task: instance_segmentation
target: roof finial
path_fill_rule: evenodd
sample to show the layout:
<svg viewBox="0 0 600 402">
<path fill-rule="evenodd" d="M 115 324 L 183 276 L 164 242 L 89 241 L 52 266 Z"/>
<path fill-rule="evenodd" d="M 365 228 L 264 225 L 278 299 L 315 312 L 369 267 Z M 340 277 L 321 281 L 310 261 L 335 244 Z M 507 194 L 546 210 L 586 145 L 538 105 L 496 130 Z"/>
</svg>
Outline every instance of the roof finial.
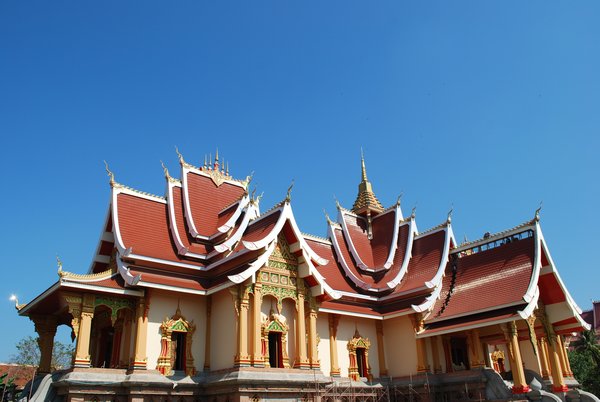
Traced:
<svg viewBox="0 0 600 402">
<path fill-rule="evenodd" d="M 341 203 L 340 205 L 339 201 L 335 195 L 334 194 L 334 199 L 336 204 L 336 208 L 339 210 L 343 209 L 342 208 Z"/>
<path fill-rule="evenodd" d="M 115 183 L 114 173 L 109 169 L 108 163 L 104 160 L 105 168 L 108 175 L 110 179 L 110 181 L 109 182 L 112 187 Z"/>
<path fill-rule="evenodd" d="M 175 150 L 178 156 L 179 160 L 180 163 L 183 164 L 185 162 L 183 156 L 179 151 L 177 146 L 175 146 Z"/>
<path fill-rule="evenodd" d="M 366 172 L 366 168 L 365 164 L 364 155 L 362 147 L 361 148 L 361 181 L 365 182 L 368 181 Z"/>
<path fill-rule="evenodd" d="M 537 222 L 539 222 L 540 218 L 540 212 L 542 208 L 543 204 L 543 201 L 540 201 L 539 207 L 536 209 L 535 214 L 534 220 Z"/>
<path fill-rule="evenodd" d="M 403 196 L 403 192 L 401 192 L 399 196 L 397 198 L 396 205 L 399 206 L 401 205 L 401 200 Z"/>
<path fill-rule="evenodd" d="M 209 169 L 211 169 L 213 164 L 212 153 L 209 153 Z"/>
<path fill-rule="evenodd" d="M 453 209 L 453 204 L 451 204 L 451 208 L 448 213 L 447 216 L 447 223 L 450 223 L 452 219 Z"/>
<path fill-rule="evenodd" d="M 411 218 L 415 218 L 416 216 L 416 212 L 417 206 L 415 203 L 415 205 L 412 209 L 411 214 Z"/>
<path fill-rule="evenodd" d="M 56 257 L 58 269 L 58 270 L 59 275 L 63 270 L 63 265 L 61 260 L 58 254 L 57 253 Z"/>
<path fill-rule="evenodd" d="M 166 166 L 165 165 L 162 160 L 160 161 L 164 172 L 165 178 L 170 179 L 170 175 L 168 170 Z"/>
<path fill-rule="evenodd" d="M 22 309 L 24 305 L 19 304 L 17 296 L 14 294 L 12 294 L 9 300 L 15 302 L 15 308 L 16 310 L 20 310 Z"/>
<path fill-rule="evenodd" d="M 218 171 L 219 169 L 219 155 L 218 148 L 217 146 L 216 151 L 214 166 L 214 170 Z"/>
<path fill-rule="evenodd" d="M 226 170 L 226 175 L 229 176 L 229 161 L 227 161 Z"/>
<path fill-rule="evenodd" d="M 332 222 L 328 214 L 325 209 L 323 209 L 324 215 L 325 213 L 326 220 L 329 226 L 330 224 L 331 226 Z"/>
<path fill-rule="evenodd" d="M 292 179 L 292 181 L 290 185 L 287 190 L 287 194 L 285 200 L 285 201 L 289 203 L 291 200 L 291 192 L 294 185 L 294 179 Z"/>
<path fill-rule="evenodd" d="M 206 169 L 207 167 L 207 156 L 205 153 L 204 157 L 204 161 L 203 168 Z"/>
</svg>

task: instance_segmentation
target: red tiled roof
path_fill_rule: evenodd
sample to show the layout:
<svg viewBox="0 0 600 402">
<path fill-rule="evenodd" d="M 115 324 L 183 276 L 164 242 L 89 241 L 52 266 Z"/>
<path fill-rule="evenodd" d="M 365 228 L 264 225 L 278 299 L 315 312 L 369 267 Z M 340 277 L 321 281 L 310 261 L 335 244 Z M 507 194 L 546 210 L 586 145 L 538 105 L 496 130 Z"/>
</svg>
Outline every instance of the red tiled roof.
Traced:
<svg viewBox="0 0 600 402">
<path fill-rule="evenodd" d="M 207 237 L 216 233 L 219 226 L 219 212 L 225 207 L 231 204 L 242 196 L 245 191 L 242 187 L 225 182 L 217 187 L 211 178 L 190 171 L 186 173 L 187 175 L 187 188 L 183 188 L 187 194 L 194 224 L 199 234 Z"/>
<path fill-rule="evenodd" d="M 349 283 L 340 267 L 338 265 L 331 245 L 307 238 L 306 240 L 310 248 L 314 250 L 317 254 L 328 261 L 328 263 L 324 265 L 316 266 L 316 268 L 320 274 L 324 277 L 325 281 L 329 286 L 338 291 L 349 292 L 355 292 L 354 288 Z"/>
<path fill-rule="evenodd" d="M 461 315 L 468 315 L 486 309 L 500 308 L 508 304 L 522 302 L 530 282 L 533 268 L 533 263 L 536 243 L 533 237 L 502 245 L 493 249 L 459 257 L 455 254 L 451 255 L 450 261 L 447 265 L 440 298 L 434 306 L 431 320 L 439 320 Z M 452 271 L 453 264 L 456 264 L 456 275 Z M 452 287 L 454 275 L 456 281 Z"/>
<path fill-rule="evenodd" d="M 177 262 L 183 262 L 194 265 L 201 266 L 203 265 L 191 260 L 185 260 L 177 255 L 168 226 L 168 220 L 167 205 L 162 203 L 120 192 L 117 196 L 119 228 L 125 248 L 132 247 L 133 254 L 140 255 Z"/>
<path fill-rule="evenodd" d="M 255 220 L 251 222 L 243 236 L 242 235 L 242 240 L 245 241 L 252 242 L 260 240 L 267 236 L 274 228 L 282 212 L 281 209 L 273 212 L 268 215 L 260 217 Z"/>
<path fill-rule="evenodd" d="M 134 276 L 140 274 L 141 274 L 141 282 L 145 282 L 158 285 L 163 285 L 176 287 L 198 291 L 204 291 L 206 288 L 199 279 L 188 276 L 178 275 L 174 275 L 170 273 L 166 275 L 159 272 L 152 272 L 135 267 L 131 267 L 130 271 Z"/>
<path fill-rule="evenodd" d="M 357 252 L 363 262 L 369 267 L 373 269 L 383 267 L 388 257 L 391 246 L 394 240 L 393 235 L 394 222 L 396 215 L 394 209 L 372 220 L 372 239 L 368 240 L 367 227 L 367 223 L 365 218 L 356 216 L 351 214 L 344 214 L 344 220 L 348 229 L 348 233 Z"/>
<path fill-rule="evenodd" d="M 447 231 L 439 231 L 424 236 L 414 240 L 412 247 L 412 256 L 409 263 L 407 272 L 400 284 L 395 290 L 395 292 L 407 292 L 424 286 L 426 282 L 432 280 L 437 272 L 441 262 L 446 256 L 442 255 L 447 234 Z"/>
<path fill-rule="evenodd" d="M 540 293 L 540 298 L 546 305 L 563 302 L 566 300 L 565 294 L 562 290 L 554 273 L 548 273 L 539 276 L 539 280 L 538 281 Z"/>
<path fill-rule="evenodd" d="M 175 186 L 172 189 L 172 199 L 169 200 L 173 207 L 177 229 L 177 232 L 184 246 L 191 252 L 199 254 L 206 254 L 207 250 L 205 245 L 196 243 L 191 240 L 185 219 L 184 212 L 184 207 L 182 195 L 182 188 Z"/>
<path fill-rule="evenodd" d="M 513 308 L 479 314 L 475 316 L 471 316 L 430 324 L 426 324 L 424 332 L 421 334 L 434 335 L 444 332 L 455 332 L 467 327 L 481 327 L 496 322 L 506 322 L 512 319 L 516 320 L 522 318 L 515 312 L 519 309 L 516 307 Z"/>
<path fill-rule="evenodd" d="M 30 366 L 14 364 L 0 364 L 0 376 L 7 374 L 6 378 L 4 378 L 3 384 L 7 384 L 10 379 L 14 378 L 14 383 L 19 390 L 23 389 L 26 384 L 30 381 L 34 374 L 37 369 L 37 366 Z"/>
</svg>

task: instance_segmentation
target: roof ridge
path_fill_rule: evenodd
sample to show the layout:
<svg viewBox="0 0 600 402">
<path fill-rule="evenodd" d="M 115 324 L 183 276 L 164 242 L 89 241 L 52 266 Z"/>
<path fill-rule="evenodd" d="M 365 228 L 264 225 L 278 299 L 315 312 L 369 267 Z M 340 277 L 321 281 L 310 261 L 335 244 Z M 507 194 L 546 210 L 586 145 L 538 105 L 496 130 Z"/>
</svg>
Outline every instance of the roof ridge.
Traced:
<svg viewBox="0 0 600 402">
<path fill-rule="evenodd" d="M 167 198 L 165 196 L 161 196 L 151 193 L 140 190 L 138 190 L 132 187 L 119 183 L 115 181 L 115 182 L 111 183 L 111 187 L 115 188 L 128 190 L 135 193 L 159 199 L 165 201 L 166 201 Z"/>
<path fill-rule="evenodd" d="M 311 234 L 302 232 L 301 233 L 304 237 L 312 240 L 324 242 L 328 244 L 331 244 L 331 242 L 328 238 L 321 236 Z"/>
<path fill-rule="evenodd" d="M 104 279 L 109 278 L 116 273 L 116 267 L 113 267 L 101 272 L 89 274 L 80 274 L 74 273 L 67 271 L 63 271 L 61 268 L 58 272 L 58 276 L 62 279 L 88 280 L 100 279 Z"/>
<path fill-rule="evenodd" d="M 423 231 L 418 233 L 419 236 L 433 232 L 446 226 L 449 224 L 448 220 L 445 221 L 433 227 L 427 229 Z"/>
<path fill-rule="evenodd" d="M 461 248 L 470 246 L 483 241 L 488 242 L 492 241 L 505 235 L 509 233 L 517 230 L 522 228 L 523 229 L 533 225 L 536 221 L 535 218 L 524 222 L 511 228 L 507 229 L 494 233 L 485 233 L 489 236 L 485 237 L 485 236 L 475 240 L 469 241 L 464 242 L 456 248 Z"/>
</svg>

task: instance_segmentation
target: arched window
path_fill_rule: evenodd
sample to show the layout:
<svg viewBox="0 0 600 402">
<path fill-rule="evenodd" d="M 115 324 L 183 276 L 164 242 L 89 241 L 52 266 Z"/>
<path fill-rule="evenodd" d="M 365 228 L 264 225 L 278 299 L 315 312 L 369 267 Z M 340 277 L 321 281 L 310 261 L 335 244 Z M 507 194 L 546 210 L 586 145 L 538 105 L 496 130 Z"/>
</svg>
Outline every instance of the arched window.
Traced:
<svg viewBox="0 0 600 402">
<path fill-rule="evenodd" d="M 194 376 L 195 372 L 194 360 L 192 353 L 192 337 L 195 330 L 195 326 L 193 322 L 189 322 L 182 316 L 179 308 L 177 308 L 175 315 L 170 318 L 166 318 L 163 322 L 160 328 L 161 334 L 161 350 L 157 364 L 157 370 L 164 375 L 171 375 L 175 371 L 184 371 L 186 375 Z"/>
<path fill-rule="evenodd" d="M 350 365 L 348 371 L 349 377 L 357 382 L 361 378 L 366 378 L 371 381 L 372 377 L 371 370 L 368 360 L 368 353 L 370 346 L 370 342 L 368 338 L 363 338 L 359 333 L 356 329 L 354 336 L 348 343 L 347 347 L 349 354 Z"/>
</svg>

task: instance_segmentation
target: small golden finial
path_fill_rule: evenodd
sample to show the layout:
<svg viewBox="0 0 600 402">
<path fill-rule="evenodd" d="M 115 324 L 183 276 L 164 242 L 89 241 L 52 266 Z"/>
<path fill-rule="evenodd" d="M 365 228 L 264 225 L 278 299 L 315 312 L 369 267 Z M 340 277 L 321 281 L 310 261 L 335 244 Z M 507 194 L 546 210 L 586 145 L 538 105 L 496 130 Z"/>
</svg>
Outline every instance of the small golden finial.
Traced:
<svg viewBox="0 0 600 402">
<path fill-rule="evenodd" d="M 452 218 L 453 210 L 453 204 L 451 204 L 451 208 L 448 213 L 447 216 L 447 223 L 450 223 Z"/>
<path fill-rule="evenodd" d="M 262 193 L 256 198 L 256 203 L 259 204 L 264 194 L 264 192 L 260 192 Z"/>
<path fill-rule="evenodd" d="M 180 163 L 183 164 L 185 162 L 183 156 L 179 151 L 177 146 L 175 146 L 175 150 L 178 156 Z"/>
<path fill-rule="evenodd" d="M 203 168 L 207 168 L 207 156 L 205 153 L 204 157 L 204 161 Z"/>
<path fill-rule="evenodd" d="M 160 161 L 164 172 L 165 178 L 170 179 L 170 175 L 168 170 L 166 166 L 165 165 L 162 160 Z"/>
<path fill-rule="evenodd" d="M 229 161 L 227 161 L 226 170 L 226 175 L 229 176 Z"/>
<path fill-rule="evenodd" d="M 465 244 L 468 243 L 468 238 L 466 234 L 466 232 L 463 237 L 463 243 L 461 244 Z"/>
<path fill-rule="evenodd" d="M 109 182 L 112 187 L 115 183 L 114 173 L 109 169 L 108 163 L 104 160 L 105 168 L 108 175 L 110 179 L 110 181 Z"/>
<path fill-rule="evenodd" d="M 12 294 L 9 299 L 10 301 L 14 301 L 15 303 L 15 308 L 17 311 L 21 310 L 24 305 L 19 304 L 17 296 L 14 294 Z"/>
<path fill-rule="evenodd" d="M 294 180 L 293 178 L 289 187 L 288 187 L 286 196 L 285 201 L 289 203 L 291 200 L 291 195 L 292 189 L 294 185 Z"/>
<path fill-rule="evenodd" d="M 540 218 L 540 212 L 542 208 L 543 204 L 543 201 L 540 201 L 539 207 L 536 209 L 535 214 L 534 220 L 537 222 L 539 222 Z"/>
<path fill-rule="evenodd" d="M 399 196 L 397 198 L 396 205 L 399 206 L 401 205 L 401 200 L 403 196 L 403 192 L 401 192 Z"/>
<path fill-rule="evenodd" d="M 328 214 L 324 208 L 323 211 L 325 215 L 327 223 L 330 225 L 332 224 L 332 222 Z"/>
<path fill-rule="evenodd" d="M 336 208 L 339 210 L 343 209 L 342 208 L 342 207 L 338 200 L 336 196 L 334 194 L 334 199 L 336 204 Z"/>
<path fill-rule="evenodd" d="M 209 153 L 209 169 L 212 169 L 213 164 L 212 153 Z"/>
<path fill-rule="evenodd" d="M 59 273 L 63 271 L 63 265 L 61 260 L 58 254 L 57 253 L 56 258 L 57 262 L 58 270 Z"/>
<path fill-rule="evenodd" d="M 411 214 L 411 218 L 415 218 L 416 217 L 416 213 L 417 205 L 415 205 L 412 209 Z"/>
<path fill-rule="evenodd" d="M 365 164 L 364 155 L 362 147 L 361 148 L 361 180 L 364 182 L 368 181 L 366 172 L 366 168 Z"/>
<path fill-rule="evenodd" d="M 251 193 L 251 199 L 253 200 L 255 199 L 255 195 L 257 190 L 255 186 Z"/>
</svg>

